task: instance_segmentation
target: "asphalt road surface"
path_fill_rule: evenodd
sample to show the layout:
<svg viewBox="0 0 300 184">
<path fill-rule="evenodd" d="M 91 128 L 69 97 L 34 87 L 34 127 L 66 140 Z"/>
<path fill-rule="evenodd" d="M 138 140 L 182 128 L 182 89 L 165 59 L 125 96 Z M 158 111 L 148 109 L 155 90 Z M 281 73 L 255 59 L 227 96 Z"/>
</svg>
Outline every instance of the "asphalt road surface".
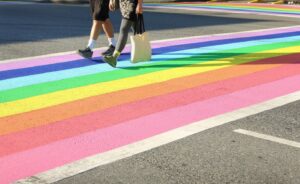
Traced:
<svg viewBox="0 0 300 184">
<path fill-rule="evenodd" d="M 161 183 L 165 184 L 186 183 L 210 183 L 285 184 L 300 184 L 300 148 L 235 132 L 240 129 L 272 136 L 300 143 L 300 100 L 294 102 L 233 121 L 229 123 L 207 130 L 150 150 L 84 172 L 57 182 L 57 184 L 80 184 L 87 183 L 104 184 L 108 183 L 115 184 L 134 184 Z M 0 60 L 28 57 L 76 50 L 86 45 L 91 24 L 88 5 L 23 4 L 0 4 Z M 224 33 L 237 32 L 300 25 L 300 21 L 298 18 L 214 12 L 178 10 L 167 9 L 163 10 L 153 9 L 145 9 L 145 15 L 146 28 L 149 32 L 152 40 L 157 40 Z M 111 13 L 111 18 L 118 37 L 120 13 Z M 102 32 L 97 46 L 102 47 L 108 44 Z"/>
</svg>

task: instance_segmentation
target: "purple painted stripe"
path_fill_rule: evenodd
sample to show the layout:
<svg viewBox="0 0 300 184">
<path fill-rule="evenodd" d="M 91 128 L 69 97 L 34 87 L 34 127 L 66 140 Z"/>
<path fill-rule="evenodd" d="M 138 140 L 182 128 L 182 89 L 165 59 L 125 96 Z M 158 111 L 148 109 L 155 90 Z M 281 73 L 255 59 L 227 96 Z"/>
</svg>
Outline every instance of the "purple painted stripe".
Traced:
<svg viewBox="0 0 300 184">
<path fill-rule="evenodd" d="M 157 42 L 152 44 L 153 49 L 154 48 L 166 47 L 168 46 L 186 44 L 198 42 L 212 41 L 225 39 L 238 38 L 257 36 L 261 36 L 271 34 L 281 33 L 285 33 L 297 31 L 300 31 L 300 26 L 298 27 L 284 28 L 279 28 L 264 30 L 259 30 L 251 32 L 237 33 L 232 33 L 224 35 L 215 35 L 201 36 L 194 38 L 189 38 L 180 40 L 176 40 L 161 42 Z M 81 59 L 78 55 L 73 53 L 74 54 L 69 54 L 57 56 L 53 56 L 42 58 L 29 59 L 27 60 L 15 62 L 14 61 L 7 63 L 0 63 L 0 71 L 4 71 L 9 70 L 25 68 L 29 67 L 40 66 L 49 64 L 53 64 L 63 62 L 76 60 Z M 128 45 L 123 52 L 128 52 L 130 51 L 130 47 Z"/>
<path fill-rule="evenodd" d="M 184 44 L 166 47 L 156 48 L 152 49 L 153 55 L 157 55 L 165 53 L 177 51 L 185 49 L 192 49 L 202 47 L 206 47 L 220 45 L 237 43 L 241 43 L 249 41 L 262 40 L 271 39 L 282 38 L 286 37 L 288 42 L 288 37 L 293 36 L 298 36 L 300 33 L 300 31 L 296 32 L 284 33 L 265 35 L 266 36 L 257 36 L 242 38 L 225 39 L 221 40 L 203 42 L 199 42 L 188 44 Z M 99 62 L 92 62 L 88 60 L 82 59 L 84 60 L 79 60 L 66 62 L 40 66 L 12 70 L 4 71 L 0 71 L 0 80 L 11 79 L 9 78 L 19 77 L 38 74 L 56 71 L 66 70 L 68 69 L 81 67 L 94 65 L 99 63 L 101 59 L 100 57 Z M 121 61 L 128 60 L 130 55 L 129 53 L 124 54 L 118 59 Z M 151 60 L 155 62 L 155 59 Z"/>
</svg>

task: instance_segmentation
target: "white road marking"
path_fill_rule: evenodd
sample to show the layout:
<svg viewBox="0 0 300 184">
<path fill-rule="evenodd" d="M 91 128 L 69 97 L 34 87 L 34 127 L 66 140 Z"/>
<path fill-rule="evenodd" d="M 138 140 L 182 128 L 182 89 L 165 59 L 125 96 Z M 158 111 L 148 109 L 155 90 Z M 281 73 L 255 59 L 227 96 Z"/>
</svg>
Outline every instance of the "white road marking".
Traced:
<svg viewBox="0 0 300 184">
<path fill-rule="evenodd" d="M 287 145 L 290 146 L 298 148 L 300 148 L 300 143 L 298 142 L 293 141 L 281 138 L 276 137 L 269 135 L 259 133 L 255 132 L 242 129 L 237 129 L 233 131 L 240 134 L 242 134 L 258 138 L 266 140 L 273 142 L 274 142 Z"/>
<path fill-rule="evenodd" d="M 200 121 L 163 133 L 138 142 L 121 147 L 110 151 L 85 158 L 45 172 L 36 175 L 22 180 L 15 182 L 19 184 L 23 184 L 52 183 L 70 177 L 89 170 L 94 168 L 120 160 L 149 150 L 172 142 L 192 135 L 233 121 L 271 109 L 288 104 L 295 101 L 300 100 L 300 91 L 276 98 L 259 104 L 254 105 L 231 112 L 227 113 L 204 120 Z"/>
<path fill-rule="evenodd" d="M 0 1 L 0 5 L 16 5 L 21 4 L 19 5 L 28 4 L 35 4 L 32 2 L 27 2 L 13 1 Z"/>
<path fill-rule="evenodd" d="M 75 51 L 66 51 L 68 52 L 63 52 L 50 54 L 35 56 L 29 57 L 19 58 L 4 60 L 0 60 L 0 64 L 12 62 L 18 62 L 31 59 L 37 59 L 49 57 L 59 56 L 71 54 L 75 54 L 77 52 Z M 269 31 L 281 29 L 287 29 L 296 28 L 300 28 L 300 26 L 298 25 L 296 26 L 291 26 L 274 28 L 262 29 L 253 30 L 249 31 L 243 31 L 226 33 L 216 34 L 212 34 L 208 36 L 212 36 L 210 37 L 218 36 L 223 36 L 235 34 L 244 33 L 250 33 L 262 31 Z M 196 36 L 186 37 L 176 38 L 166 39 L 151 41 L 151 43 L 158 43 L 170 41 L 178 41 L 187 39 L 191 39 L 207 37 L 208 35 L 204 35 L 200 36 Z M 107 47 L 103 47 L 95 49 L 95 51 L 97 51 L 105 49 Z M 125 46 L 129 45 L 131 44 L 128 44 Z"/>
<path fill-rule="evenodd" d="M 62 6 L 77 6 L 88 7 L 89 5 L 88 3 L 80 4 L 81 3 L 77 4 L 67 3 L 65 4 L 57 2 L 44 2 L 41 0 L 40 2 L 38 1 L 29 1 L 31 0 L 24 2 L 26 1 L 15 1 L 11 0 L 13 1 L 0 1 L 0 5 L 27 5 L 25 4 L 32 5 L 43 5 L 41 6 L 45 5 L 48 6 L 50 5 L 59 6 L 57 5 Z"/>
<path fill-rule="evenodd" d="M 169 6 L 158 6 L 148 5 L 144 7 L 146 8 L 144 9 L 163 9 L 161 10 L 167 9 L 191 11 L 195 11 L 200 12 L 198 11 L 211 12 L 221 12 L 225 13 L 242 14 L 246 14 L 263 15 L 272 16 L 283 17 L 287 17 L 298 18 L 299 16 L 299 14 L 285 14 L 273 12 L 269 12 L 255 11 L 257 12 L 251 11 L 245 11 L 233 9 L 213 9 L 205 7 L 200 7 L 196 8 L 190 7 Z"/>
</svg>

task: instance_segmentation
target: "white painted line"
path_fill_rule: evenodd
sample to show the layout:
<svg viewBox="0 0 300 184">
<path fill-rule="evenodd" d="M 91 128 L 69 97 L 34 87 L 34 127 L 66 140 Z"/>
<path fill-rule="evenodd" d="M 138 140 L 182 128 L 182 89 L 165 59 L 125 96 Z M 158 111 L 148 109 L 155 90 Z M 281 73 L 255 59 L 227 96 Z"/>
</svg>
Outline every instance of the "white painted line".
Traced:
<svg viewBox="0 0 300 184">
<path fill-rule="evenodd" d="M 30 184 L 45 183 L 52 183 L 78 174 L 89 170 L 102 165 L 111 163 L 149 150 L 172 142 L 203 131 L 212 128 L 249 116 L 287 104 L 295 101 L 300 100 L 300 91 L 284 96 L 280 97 L 258 104 L 231 112 L 227 113 L 204 120 L 193 123 L 189 125 L 166 132 L 149 138 L 141 141 L 118 148 L 107 152 L 85 158 L 45 172 L 36 175 L 25 179 L 17 181 L 16 183 L 21 184 L 25 184 L 32 183 Z"/>
<path fill-rule="evenodd" d="M 260 15 L 264 15 L 282 17 L 286 17 L 299 18 L 299 14 L 285 14 L 273 12 L 262 12 L 246 11 L 227 9 L 212 9 L 204 7 L 192 8 L 194 7 L 186 7 L 168 6 L 159 6 L 147 5 L 149 6 L 145 6 L 145 9 L 166 9 L 175 9 L 189 11 L 194 11 L 215 12 L 219 12 L 237 14 L 248 14 Z"/>
<path fill-rule="evenodd" d="M 41 2 L 35 1 L 28 1 L 26 2 L 22 1 L 24 2 L 18 1 L 0 1 L 0 6 L 1 4 L 8 5 L 22 5 L 26 4 L 33 5 L 47 5 L 45 6 L 53 5 L 58 6 L 56 5 L 63 6 L 78 6 L 87 7 L 90 5 L 87 3 L 82 4 L 78 3 L 80 4 L 75 4 L 69 3 L 65 4 L 56 2 L 45 2 L 39 1 Z"/>
<path fill-rule="evenodd" d="M 174 41 L 176 40 L 180 41 L 180 40 L 201 38 L 209 36 L 213 37 L 216 36 L 223 36 L 235 34 L 244 33 L 250 33 L 262 31 L 270 31 L 274 30 L 283 29 L 300 28 L 300 26 L 298 25 L 296 26 L 291 26 L 274 28 L 262 29 L 252 30 L 248 31 L 244 31 L 225 33 L 216 34 L 206 35 L 197 36 L 185 37 L 175 38 L 167 39 L 163 39 L 159 40 L 151 41 L 151 43 L 158 43 L 170 41 Z M 0 64 L 2 64 L 12 62 L 18 62 L 31 59 L 39 59 L 49 57 L 59 56 L 71 54 L 75 54 L 77 52 L 75 51 L 66 51 L 68 52 L 64 52 L 49 54 L 42 55 L 29 57 L 19 58 L 4 60 L 0 60 Z M 103 47 L 95 49 L 95 51 L 98 51 L 106 48 L 107 47 Z M 127 44 L 126 46 L 130 45 L 131 44 Z"/>
<path fill-rule="evenodd" d="M 21 4 L 19 5 L 28 4 L 34 4 L 34 2 L 27 2 L 13 1 L 0 1 L 0 5 L 16 5 Z"/>
<path fill-rule="evenodd" d="M 66 52 L 56 53 L 43 55 L 28 57 L 20 58 L 12 59 L 4 60 L 0 61 L 0 64 L 5 63 L 14 62 L 18 62 L 31 59 L 38 59 L 47 57 L 51 57 L 65 55 L 76 53 L 75 51 L 70 51 Z"/>
<path fill-rule="evenodd" d="M 274 142 L 287 145 L 290 146 L 298 148 L 300 148 L 300 143 L 298 142 L 292 141 L 285 139 L 272 136 L 251 131 L 246 130 L 242 129 L 237 129 L 235 130 L 234 131 L 234 132 L 250 136 L 266 140 L 273 142 Z"/>
<path fill-rule="evenodd" d="M 242 31 L 226 33 L 213 34 L 207 35 L 196 36 L 188 37 L 175 38 L 159 40 L 153 41 L 153 43 L 157 43 L 169 41 L 182 40 L 188 39 L 203 38 L 209 36 L 213 37 L 216 36 L 223 36 L 235 34 L 244 33 L 251 33 L 263 31 L 272 31 L 283 29 L 300 28 L 300 26 L 298 25 L 296 26 L 279 27 L 274 28 L 260 29 L 246 31 Z"/>
</svg>

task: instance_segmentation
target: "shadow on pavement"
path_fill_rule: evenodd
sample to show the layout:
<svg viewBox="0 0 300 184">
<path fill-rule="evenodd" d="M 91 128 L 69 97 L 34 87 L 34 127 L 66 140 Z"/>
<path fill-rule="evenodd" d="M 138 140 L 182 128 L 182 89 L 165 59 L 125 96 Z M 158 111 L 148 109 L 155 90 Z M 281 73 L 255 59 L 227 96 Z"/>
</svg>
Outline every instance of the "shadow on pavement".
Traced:
<svg viewBox="0 0 300 184">
<path fill-rule="evenodd" d="M 300 64 L 300 59 L 288 59 L 286 58 L 291 57 L 295 58 L 295 56 L 300 56 L 300 54 L 289 54 L 281 56 L 278 56 L 283 54 L 281 53 L 251 53 L 253 54 L 245 53 L 213 53 L 209 54 L 204 54 L 178 59 L 170 60 L 170 63 L 164 64 L 157 62 L 157 64 L 148 65 L 140 66 L 136 66 L 120 68 L 128 70 L 137 70 L 147 68 L 155 68 L 190 67 L 196 67 L 219 66 L 224 66 L 228 65 L 239 64 L 243 60 L 247 60 L 248 62 L 242 64 L 245 65 L 254 65 L 277 64 Z M 151 60 L 152 61 L 165 61 L 159 59 Z M 215 63 L 208 62 L 210 61 Z"/>
</svg>

